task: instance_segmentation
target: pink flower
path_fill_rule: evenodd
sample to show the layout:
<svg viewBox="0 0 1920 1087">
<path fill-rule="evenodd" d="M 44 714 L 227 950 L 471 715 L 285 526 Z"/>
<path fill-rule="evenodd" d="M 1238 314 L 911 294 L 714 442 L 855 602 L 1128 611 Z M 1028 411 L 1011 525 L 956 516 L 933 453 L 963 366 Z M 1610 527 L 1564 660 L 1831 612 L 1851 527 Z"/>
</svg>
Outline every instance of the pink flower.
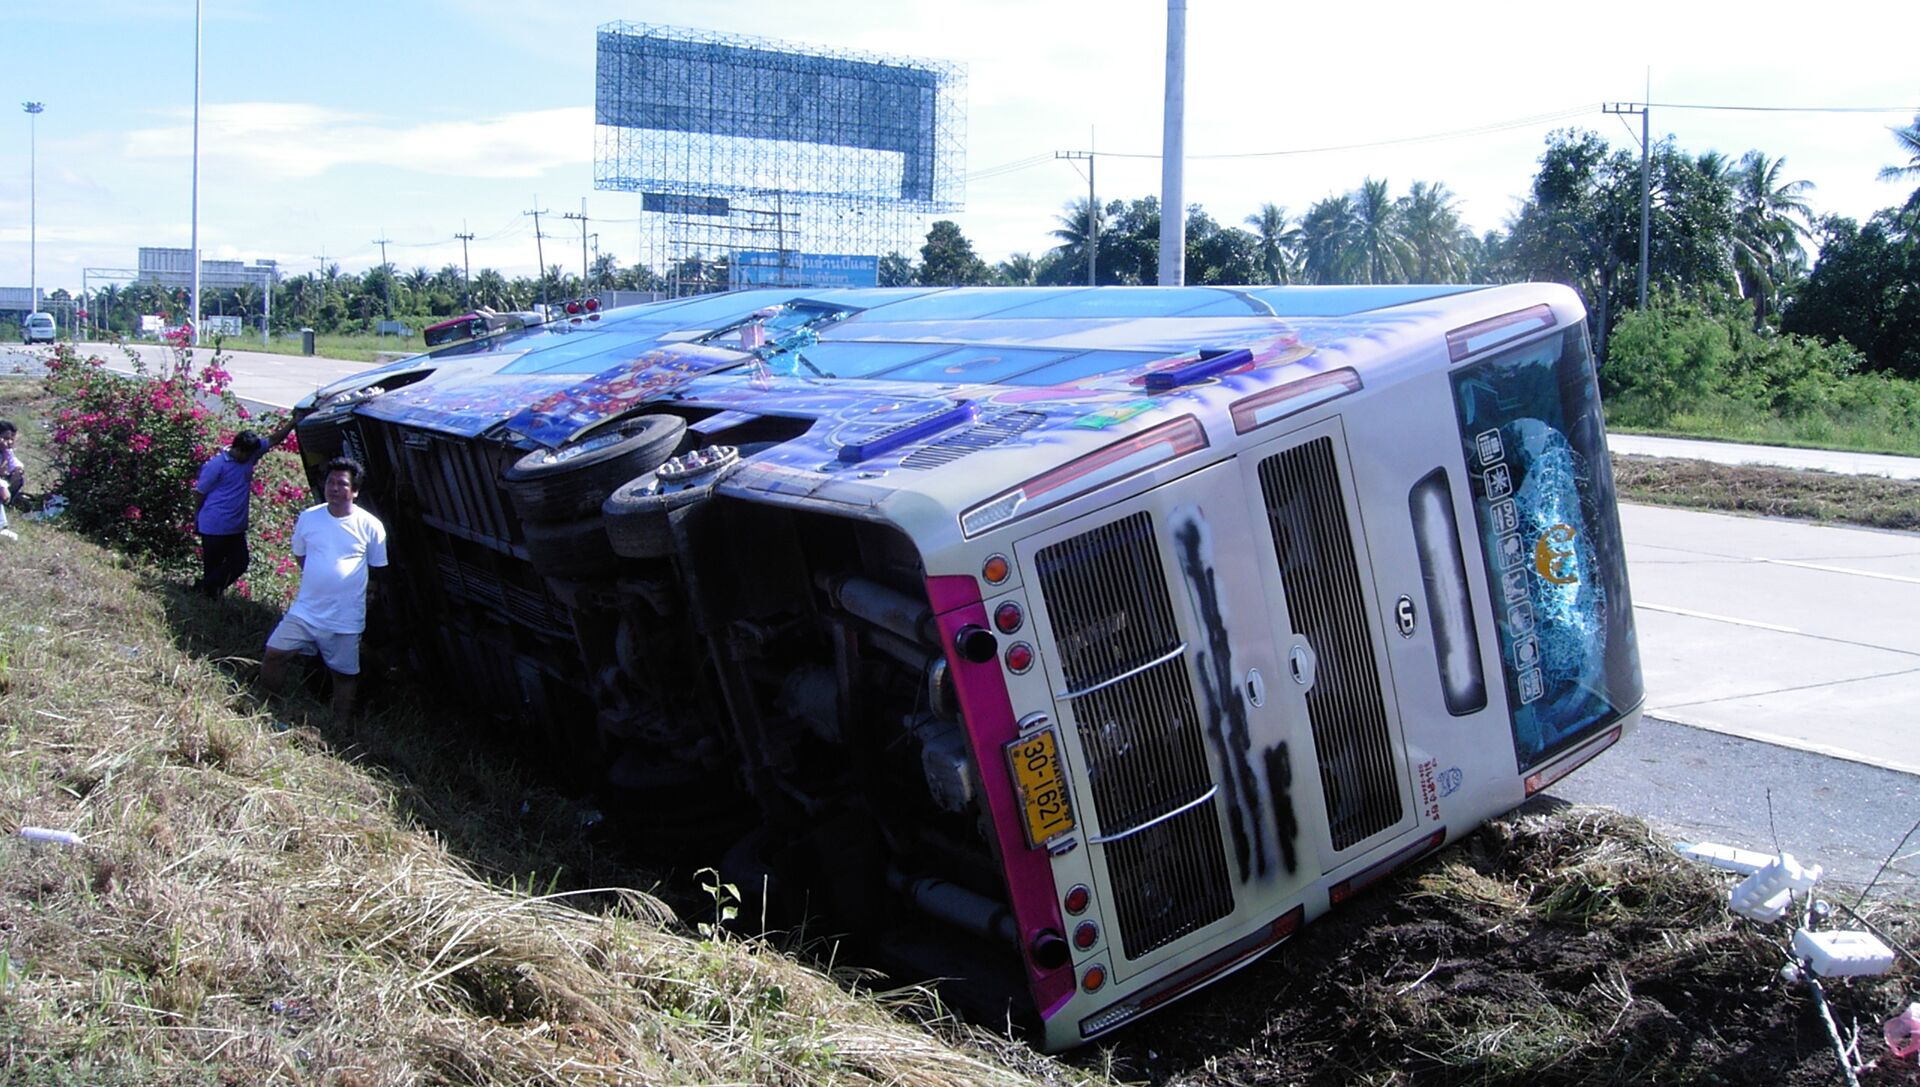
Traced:
<svg viewBox="0 0 1920 1087">
<path fill-rule="evenodd" d="M 129 520 L 136 521 L 140 520 L 142 516 L 141 509 L 135 505 L 129 505 L 123 511 L 123 516 Z"/>
<path fill-rule="evenodd" d="M 144 434 L 135 434 L 129 440 L 129 446 L 135 453 L 145 453 L 151 448 L 153 443 L 151 438 Z"/>
</svg>

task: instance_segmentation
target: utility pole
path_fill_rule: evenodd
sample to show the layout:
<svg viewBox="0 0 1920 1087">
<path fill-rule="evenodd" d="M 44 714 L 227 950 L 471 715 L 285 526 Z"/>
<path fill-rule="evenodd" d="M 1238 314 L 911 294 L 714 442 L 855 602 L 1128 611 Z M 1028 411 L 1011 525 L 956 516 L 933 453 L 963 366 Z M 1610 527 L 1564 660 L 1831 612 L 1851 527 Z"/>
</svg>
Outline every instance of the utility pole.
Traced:
<svg viewBox="0 0 1920 1087">
<path fill-rule="evenodd" d="M 592 242 L 592 249 L 593 259 L 596 265 L 600 257 L 600 232 L 595 232 L 590 235 Z M 590 291 L 594 289 L 590 287 Z"/>
<path fill-rule="evenodd" d="M 37 118 L 44 110 L 43 103 L 35 101 L 23 102 L 23 107 L 30 119 L 30 292 L 29 311 L 36 311 L 40 308 L 37 284 Z"/>
<path fill-rule="evenodd" d="M 1089 286 L 1096 285 L 1097 254 L 1099 231 L 1099 212 L 1095 195 L 1095 156 L 1093 151 L 1067 151 L 1055 153 L 1056 159 L 1083 160 L 1087 163 L 1087 175 L 1089 186 L 1089 194 L 1087 202 L 1088 223 L 1086 243 L 1087 247 L 1087 281 Z"/>
<path fill-rule="evenodd" d="M 1641 143 L 1642 151 L 1641 174 L 1641 211 L 1638 278 L 1638 305 L 1643 312 L 1647 306 L 1647 294 L 1650 226 L 1650 177 L 1649 170 L 1650 156 L 1648 102 L 1635 103 L 1607 103 L 1602 106 L 1605 114 L 1639 115 L 1642 121 Z"/>
<path fill-rule="evenodd" d="M 371 242 L 380 246 L 382 256 L 381 267 L 383 278 L 385 315 L 389 320 L 392 316 L 391 303 L 391 286 L 392 274 L 387 262 L 386 247 L 391 241 L 384 236 Z"/>
<path fill-rule="evenodd" d="M 543 307 L 549 303 L 548 295 L 546 267 L 544 263 L 543 236 L 540 229 L 539 220 L 540 215 L 550 213 L 542 209 L 525 211 L 523 215 L 533 216 L 535 231 L 537 258 L 539 265 L 538 271 L 541 287 L 541 294 Z"/>
<path fill-rule="evenodd" d="M 202 268 L 200 251 L 198 247 L 198 180 L 201 98 L 201 73 L 203 46 L 202 16 L 204 7 L 200 0 L 195 2 L 194 97 L 192 151 L 191 218 L 191 232 L 192 286 L 191 345 L 198 347 L 201 341 Z"/>
<path fill-rule="evenodd" d="M 463 284 L 464 304 L 470 312 L 472 307 L 470 279 L 470 262 L 468 244 L 476 236 L 470 232 L 464 231 L 455 235 L 456 239 L 461 240 L 463 248 Z M 463 222 L 463 228 L 467 225 Z"/>
<path fill-rule="evenodd" d="M 1165 90 L 1163 130 L 1161 223 L 1157 282 L 1164 286 L 1184 285 L 1185 232 L 1184 211 L 1184 97 L 1186 37 L 1186 0 L 1168 0 Z"/>
<path fill-rule="evenodd" d="M 587 227 L 589 219 L 586 213 L 586 200 L 583 196 L 581 200 L 581 214 L 564 213 L 563 218 L 571 220 L 578 220 L 580 224 L 582 252 L 582 273 L 581 281 L 583 293 L 587 290 L 588 267 L 587 248 Z"/>
</svg>

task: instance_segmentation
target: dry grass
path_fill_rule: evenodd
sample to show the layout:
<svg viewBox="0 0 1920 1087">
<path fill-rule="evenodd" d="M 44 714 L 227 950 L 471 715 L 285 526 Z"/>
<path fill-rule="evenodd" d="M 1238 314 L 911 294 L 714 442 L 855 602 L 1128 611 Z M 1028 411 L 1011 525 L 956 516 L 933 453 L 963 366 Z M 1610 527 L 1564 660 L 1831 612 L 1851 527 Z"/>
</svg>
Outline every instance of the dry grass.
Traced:
<svg viewBox="0 0 1920 1087">
<path fill-rule="evenodd" d="M 1725 465 L 1696 460 L 1617 455 L 1612 461 L 1619 498 L 1624 501 L 1744 513 L 1920 532 L 1920 482 L 1748 465 Z"/>
<path fill-rule="evenodd" d="M 585 855 L 576 812 L 461 744 L 408 737 L 421 724 L 398 709 L 351 730 L 307 726 L 305 698 L 269 715 L 245 690 L 266 616 L 235 604 L 206 605 L 148 571 L 51 526 L 29 523 L 0 559 L 0 1077 L 7 1084 L 516 1084 L 670 1083 L 962 1085 L 1092 1081 L 1014 1044 L 940 1020 L 931 1000 L 911 993 L 883 1000 L 745 938 L 702 938 L 646 892 L 586 884 L 582 876 L 649 877 Z M 74 831 L 81 846 L 29 842 L 16 835 L 23 825 Z M 46 460 L 27 443 L 29 466 Z"/>
</svg>

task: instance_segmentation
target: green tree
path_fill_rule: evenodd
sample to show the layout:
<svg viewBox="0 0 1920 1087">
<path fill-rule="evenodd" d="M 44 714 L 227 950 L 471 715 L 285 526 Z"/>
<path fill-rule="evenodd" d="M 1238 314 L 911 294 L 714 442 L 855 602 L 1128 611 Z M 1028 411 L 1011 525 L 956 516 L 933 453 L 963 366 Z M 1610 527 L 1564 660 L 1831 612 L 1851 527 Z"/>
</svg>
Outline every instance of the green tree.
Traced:
<svg viewBox="0 0 1920 1087">
<path fill-rule="evenodd" d="M 1916 114 L 1913 122 L 1905 126 L 1890 130 L 1901 152 L 1909 157 L 1907 163 L 1883 167 L 1878 176 L 1882 180 L 1896 181 L 1920 176 L 1920 114 Z M 1903 205 L 1903 210 L 1910 214 L 1920 210 L 1920 188 L 1916 188 Z"/>
<path fill-rule="evenodd" d="M 921 251 L 920 283 L 932 286 L 959 286 L 984 284 L 990 281 L 991 273 L 956 223 L 950 220 L 940 220 L 933 223 Z"/>
<path fill-rule="evenodd" d="M 1084 283 L 1088 249 L 1100 233 L 1100 210 L 1098 205 L 1086 200 L 1068 203 L 1064 212 L 1055 216 L 1058 224 L 1051 234 L 1062 243 L 1050 251 L 1057 258 L 1053 266 L 1063 275 L 1071 275 L 1065 270 L 1077 266 L 1081 271 L 1077 282 Z M 1099 254 L 1096 252 L 1096 275 L 1103 271 L 1097 267 Z"/>
<path fill-rule="evenodd" d="M 1911 217 L 1899 209 L 1886 209 L 1873 216 L 1864 227 L 1847 218 L 1831 217 L 1820 223 L 1820 259 L 1781 316 L 1783 331 L 1844 340 L 1863 354 L 1867 368 L 1907 378 L 1920 378 L 1920 242 Z"/>
<path fill-rule="evenodd" d="M 1741 292 L 1753 305 L 1755 330 L 1765 327 L 1777 310 L 1784 283 L 1796 277 L 1804 262 L 1800 239 L 1807 234 L 1812 212 L 1803 195 L 1814 186 L 1804 180 L 1784 181 L 1785 158 L 1770 159 L 1760 151 L 1748 151 L 1733 174 L 1735 209 L 1732 237 L 1732 260 Z"/>
<path fill-rule="evenodd" d="M 1306 281 L 1315 284 L 1333 284 L 1358 282 L 1360 273 L 1357 225 L 1351 195 L 1341 194 L 1315 201 L 1301 218 L 1299 228 L 1299 244 Z"/>
<path fill-rule="evenodd" d="M 1504 259 L 1506 273 L 1513 278 L 1549 280 L 1571 285 L 1582 293 L 1594 311 L 1593 327 L 1597 353 L 1604 361 L 1616 290 L 1628 262 L 1636 260 L 1639 162 L 1625 153 L 1614 151 L 1595 133 L 1563 130 L 1550 134 L 1526 202 L 1511 221 Z"/>
<path fill-rule="evenodd" d="M 1253 228 L 1256 241 L 1256 259 L 1265 284 L 1287 284 L 1297 279 L 1298 267 L 1297 247 L 1300 240 L 1300 229 L 1291 223 L 1284 206 L 1268 202 L 1261 205 L 1257 212 L 1246 217 L 1245 224 Z"/>
<path fill-rule="evenodd" d="M 1456 197 L 1444 184 L 1415 181 L 1397 206 L 1402 237 L 1410 253 L 1408 276 L 1411 281 L 1421 283 L 1452 283 L 1469 281 L 1470 252 L 1477 247 L 1477 239 L 1462 227 L 1455 203 Z"/>
<path fill-rule="evenodd" d="M 1008 259 L 995 266 L 993 278 L 996 284 L 1011 286 L 1030 286 L 1037 283 L 1038 265 L 1029 253 L 1012 253 Z"/>
<path fill-rule="evenodd" d="M 1359 252 L 1358 261 L 1363 277 L 1362 282 L 1379 284 L 1405 282 L 1412 257 L 1411 248 L 1402 234 L 1397 205 L 1391 197 L 1388 182 L 1368 177 L 1352 195 L 1352 208 L 1355 221 L 1353 239 Z"/>
<path fill-rule="evenodd" d="M 895 287 L 908 286 L 917 282 L 915 266 L 909 257 L 896 251 L 882 256 L 878 262 L 877 279 L 878 285 L 884 287 Z"/>
<path fill-rule="evenodd" d="M 1191 205 L 1188 210 L 1186 225 L 1185 282 L 1196 285 L 1241 284 L 1254 283 L 1258 278 L 1258 241 L 1254 235 L 1240 229 L 1221 226 L 1198 205 Z"/>
</svg>

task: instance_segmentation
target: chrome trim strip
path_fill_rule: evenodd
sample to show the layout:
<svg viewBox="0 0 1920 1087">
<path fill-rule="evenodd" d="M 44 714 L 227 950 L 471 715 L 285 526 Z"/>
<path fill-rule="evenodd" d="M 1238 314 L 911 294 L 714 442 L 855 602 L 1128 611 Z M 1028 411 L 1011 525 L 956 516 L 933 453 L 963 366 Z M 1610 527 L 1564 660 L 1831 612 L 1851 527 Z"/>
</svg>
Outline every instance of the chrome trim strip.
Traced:
<svg viewBox="0 0 1920 1087">
<path fill-rule="evenodd" d="M 1113 835 L 1094 836 L 1089 838 L 1090 844 L 1103 845 L 1126 839 L 1150 828 L 1170 820 L 1211 800 L 1219 790 L 1217 782 L 1203 794 L 1195 799 L 1148 821 Z"/>
<path fill-rule="evenodd" d="M 1092 686 L 1076 691 L 1056 692 L 1055 697 L 1057 701 L 1070 701 L 1093 693 L 1114 685 L 1182 655 L 1187 650 L 1187 643 L 1183 642 L 1169 652 Z"/>
</svg>

